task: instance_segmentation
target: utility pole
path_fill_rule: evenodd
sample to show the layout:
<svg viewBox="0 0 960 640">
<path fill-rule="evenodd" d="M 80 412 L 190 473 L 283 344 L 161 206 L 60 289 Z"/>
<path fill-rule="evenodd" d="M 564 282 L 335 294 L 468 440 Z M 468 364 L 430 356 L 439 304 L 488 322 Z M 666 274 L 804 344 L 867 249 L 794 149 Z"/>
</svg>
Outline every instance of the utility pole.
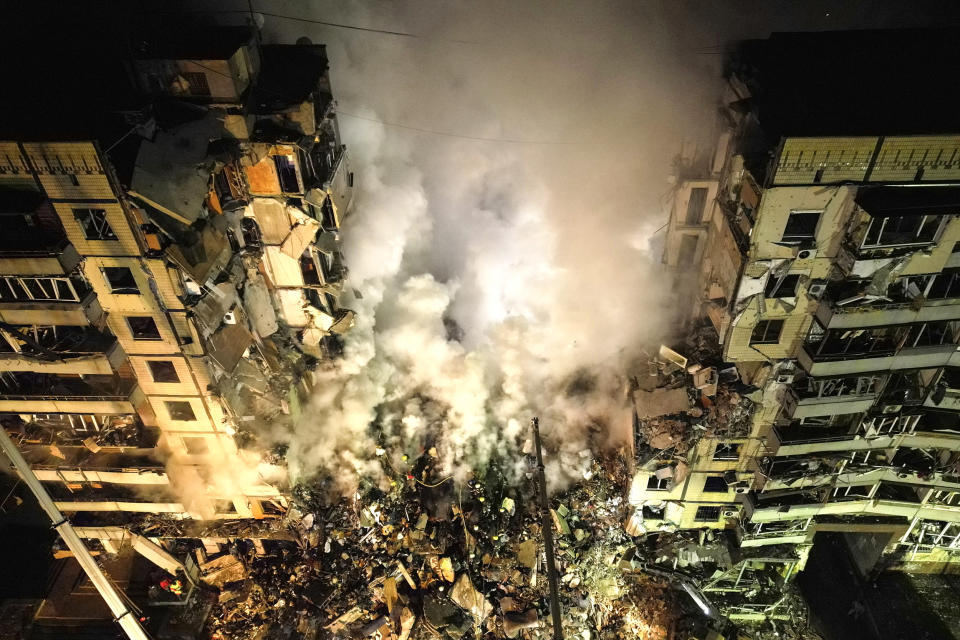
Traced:
<svg viewBox="0 0 960 640">
<path fill-rule="evenodd" d="M 537 461 L 539 499 L 540 503 L 541 525 L 543 531 L 550 595 L 550 605 L 553 624 L 553 640 L 563 640 L 558 589 L 558 582 L 553 541 L 553 523 L 548 501 L 544 466 L 543 462 L 538 417 L 533 417 L 532 422 Z"/>
<path fill-rule="evenodd" d="M 130 610 L 112 584 L 107 578 L 67 519 L 62 514 L 4 429 L 0 427 L 0 446 L 19 473 L 23 481 L 31 490 L 53 524 L 53 528 L 57 531 L 89 578 L 104 599 L 115 619 L 131 640 L 150 640 L 135 614 Z"/>
</svg>

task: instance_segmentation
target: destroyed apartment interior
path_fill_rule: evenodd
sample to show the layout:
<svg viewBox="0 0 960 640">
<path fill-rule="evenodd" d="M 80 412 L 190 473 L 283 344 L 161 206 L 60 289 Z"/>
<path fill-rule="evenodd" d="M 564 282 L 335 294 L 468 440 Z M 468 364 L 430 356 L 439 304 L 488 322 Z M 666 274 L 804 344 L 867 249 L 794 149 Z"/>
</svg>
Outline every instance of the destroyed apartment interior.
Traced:
<svg viewBox="0 0 960 640">
<path fill-rule="evenodd" d="M 5 86 L 21 88 L 0 106 L 0 523 L 7 572 L 0 600 L 0 640 L 493 640 L 723 640 L 960 639 L 960 317 L 960 122 L 955 105 L 958 29 L 770 30 L 710 50 L 709 136 L 671 142 L 675 158 L 661 158 L 660 211 L 647 213 L 651 269 L 671 296 L 628 311 L 632 320 L 662 306 L 670 327 L 639 345 L 618 345 L 616 371 L 593 372 L 579 361 L 534 392 L 517 390 L 566 353 L 556 342 L 539 352 L 510 313 L 496 329 L 497 341 L 478 345 L 454 303 L 436 313 L 439 272 L 418 274 L 417 241 L 445 229 L 443 219 L 409 222 L 432 193 L 422 139 L 439 138 L 471 163 L 476 149 L 524 147 L 531 139 L 422 126 L 353 106 L 363 91 L 392 91 L 362 78 L 366 43 L 376 41 L 405 68 L 400 52 L 481 47 L 457 33 L 372 28 L 376 11 L 321 16 L 306 3 L 243 2 L 229 10 L 184 1 L 103 10 L 96 2 L 26 11 L 5 28 Z M 517 287 L 550 287 L 509 260 L 476 252 L 466 256 Z M 490 185 L 490 209 L 521 205 Z M 402 186 L 412 175 L 426 186 L 407 194 Z M 578 308 L 598 304 L 579 290 Z M 459 408 L 479 405 L 479 421 Z"/>
</svg>

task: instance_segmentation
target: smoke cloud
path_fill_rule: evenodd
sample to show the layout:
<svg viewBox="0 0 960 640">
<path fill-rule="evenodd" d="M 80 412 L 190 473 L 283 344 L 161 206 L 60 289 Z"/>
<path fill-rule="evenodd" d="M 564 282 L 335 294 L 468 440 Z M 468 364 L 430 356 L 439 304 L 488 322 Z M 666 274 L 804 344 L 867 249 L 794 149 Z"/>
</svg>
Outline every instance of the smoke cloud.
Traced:
<svg viewBox="0 0 960 640">
<path fill-rule="evenodd" d="M 383 482 L 381 457 L 402 472 L 410 458 L 436 448 L 435 471 L 462 479 L 498 460 L 509 471 L 526 439 L 529 417 L 539 414 L 548 448 L 548 473 L 554 488 L 582 475 L 597 452 L 622 440 L 629 433 L 624 380 L 630 364 L 671 333 L 680 306 L 668 274 L 659 266 L 658 229 L 667 221 L 663 203 L 672 159 L 684 141 L 710 140 L 720 80 L 720 46 L 732 37 L 764 37 L 770 28 L 841 28 L 844 20 L 863 25 L 863 8 L 840 7 L 841 18 L 830 19 L 831 3 L 741 3 L 739 11 L 718 11 L 714 3 L 560 2 L 503 2 L 472 3 L 372 2 L 357 3 L 271 2 L 263 11 L 417 34 L 411 37 L 330 28 L 266 16 L 264 40 L 290 42 L 302 34 L 327 45 L 341 129 L 356 177 L 353 209 L 342 230 L 350 290 L 341 303 L 357 311 L 357 325 L 347 337 L 344 359 L 316 373 L 316 394 L 288 440 L 288 461 L 295 479 L 327 471 L 345 495 L 354 491 L 361 477 Z M 900 15 L 872 7 L 872 17 Z"/>
</svg>

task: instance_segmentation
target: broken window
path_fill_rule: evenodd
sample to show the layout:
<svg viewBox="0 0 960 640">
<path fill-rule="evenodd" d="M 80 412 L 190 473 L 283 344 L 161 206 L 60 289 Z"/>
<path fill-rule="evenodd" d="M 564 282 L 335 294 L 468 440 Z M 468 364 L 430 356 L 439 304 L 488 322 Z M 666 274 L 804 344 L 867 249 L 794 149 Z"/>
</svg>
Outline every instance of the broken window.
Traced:
<svg viewBox="0 0 960 640">
<path fill-rule="evenodd" d="M 788 218 L 781 240 L 781 241 L 789 243 L 805 244 L 814 239 L 816 230 L 822 211 L 791 211 Z"/>
<path fill-rule="evenodd" d="M 282 193 L 299 193 L 300 189 L 295 160 L 293 155 L 272 155 Z"/>
<path fill-rule="evenodd" d="M 132 336 L 134 340 L 162 340 L 161 336 L 154 318 L 150 316 L 129 316 L 126 320 Z"/>
<path fill-rule="evenodd" d="M 83 230 L 88 240 L 117 240 L 117 237 L 113 231 L 106 218 L 106 211 L 102 209 L 73 209 L 74 216 L 80 226 Z"/>
<path fill-rule="evenodd" d="M 191 421 L 196 420 L 196 417 L 190 402 L 186 401 L 165 401 L 164 403 L 171 420 L 182 421 Z"/>
<path fill-rule="evenodd" d="M 796 296 L 796 292 L 800 277 L 800 274 L 789 274 L 789 273 L 778 277 L 771 274 L 767 282 L 765 293 L 765 298 L 784 298 Z"/>
<path fill-rule="evenodd" d="M 694 520 L 697 522 L 715 522 L 720 518 L 721 510 L 721 506 L 699 506 L 696 511 Z"/>
<path fill-rule="evenodd" d="M 19 300 L 24 301 L 58 301 L 75 302 L 80 300 L 81 284 L 79 280 L 62 277 L 36 277 L 0 276 L 0 300 L 5 301 Z"/>
<path fill-rule="evenodd" d="M 691 189 L 686 212 L 685 225 L 698 225 L 702 223 L 706 202 L 708 192 L 707 188 L 697 187 Z"/>
<path fill-rule="evenodd" d="M 734 461 L 739 459 L 742 444 L 728 443 L 718 443 L 713 456 L 713 460 L 718 461 Z"/>
<path fill-rule="evenodd" d="M 209 451 L 207 439 L 208 438 L 195 436 L 185 436 L 181 438 L 188 455 L 206 455 Z"/>
<path fill-rule="evenodd" d="M 151 360 L 147 362 L 153 381 L 160 383 L 176 383 L 180 382 L 174 363 L 171 361 Z"/>
<path fill-rule="evenodd" d="M 726 493 L 728 490 L 728 484 L 722 475 L 711 476 L 706 476 L 703 489 L 704 492 Z"/>
<path fill-rule="evenodd" d="M 106 281 L 112 294 L 139 294 L 140 292 L 136 281 L 131 270 L 126 267 L 103 267 L 102 270 Z"/>
<path fill-rule="evenodd" d="M 655 474 L 651 474 L 648 479 L 647 486 L 647 490 L 652 491 L 666 491 L 670 489 L 671 477 L 658 478 Z"/>
<path fill-rule="evenodd" d="M 207 78 L 205 72 L 181 72 L 181 76 L 187 81 L 189 94 L 193 96 L 210 96 L 211 94 Z"/>
<path fill-rule="evenodd" d="M 754 328 L 751 335 L 750 344 L 775 344 L 779 342 L 780 337 L 783 327 L 784 321 L 779 319 L 772 319 L 770 320 L 760 320 Z"/>
<path fill-rule="evenodd" d="M 861 245 L 862 248 L 871 248 L 927 244 L 933 243 L 940 228 L 949 216 L 943 215 L 909 215 L 905 216 L 882 216 L 872 217 L 866 234 Z"/>
</svg>

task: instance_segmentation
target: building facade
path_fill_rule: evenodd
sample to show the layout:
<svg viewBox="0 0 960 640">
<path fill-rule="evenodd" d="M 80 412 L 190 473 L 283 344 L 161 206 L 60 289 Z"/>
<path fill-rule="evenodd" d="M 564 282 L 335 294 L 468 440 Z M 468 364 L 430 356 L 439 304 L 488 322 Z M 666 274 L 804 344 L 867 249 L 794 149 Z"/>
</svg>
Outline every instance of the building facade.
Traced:
<svg viewBox="0 0 960 640">
<path fill-rule="evenodd" d="M 289 427 L 312 390 L 311 370 L 340 351 L 340 336 L 352 326 L 353 313 L 339 304 L 346 269 L 339 248 L 339 228 L 351 205 L 353 179 L 339 134 L 323 46 L 302 42 L 295 45 L 263 45 L 249 26 L 139 33 L 124 62 L 131 97 L 107 111 L 123 124 L 123 136 L 104 137 L 93 127 L 75 126 L 62 135 L 57 128 L 0 141 L 0 209 L 5 223 L 0 258 L 0 417 L 39 477 L 82 534 L 110 546 L 160 513 L 176 538 L 177 522 L 206 521 L 264 520 L 283 515 L 290 489 L 283 465 L 271 464 L 255 441 L 258 426 Z"/>
<path fill-rule="evenodd" d="M 694 439 L 684 453 L 685 480 L 660 487 L 650 468 L 635 480 L 633 502 L 641 508 L 662 496 L 673 516 L 652 523 L 685 528 L 733 528 L 741 546 L 788 545 L 807 550 L 818 532 L 843 532 L 864 572 L 879 567 L 924 571 L 953 570 L 960 547 L 960 402 L 960 368 L 960 135 L 948 118 L 941 118 L 937 87 L 849 87 L 838 70 L 831 86 L 825 79 L 805 105 L 791 99 L 801 90 L 798 46 L 843 65 L 856 63 L 855 46 L 869 50 L 902 36 L 869 32 L 857 34 L 781 34 L 761 43 L 747 43 L 732 57 L 722 112 L 722 131 L 708 169 L 677 182 L 664 261 L 679 268 L 697 300 L 688 318 L 692 326 L 708 326 L 722 350 L 719 367 L 735 366 L 738 389 L 754 403 L 748 430 L 732 438 L 710 434 Z M 918 34 L 905 34 L 900 63 L 882 54 L 872 73 L 906 64 L 923 50 Z M 712 471 L 728 471 L 726 494 L 722 482 L 702 479 Z M 903 110 L 901 92 L 912 93 L 913 110 Z M 715 509 L 704 509 L 706 496 L 717 497 Z M 874 103 L 874 112 L 857 110 Z"/>
</svg>

